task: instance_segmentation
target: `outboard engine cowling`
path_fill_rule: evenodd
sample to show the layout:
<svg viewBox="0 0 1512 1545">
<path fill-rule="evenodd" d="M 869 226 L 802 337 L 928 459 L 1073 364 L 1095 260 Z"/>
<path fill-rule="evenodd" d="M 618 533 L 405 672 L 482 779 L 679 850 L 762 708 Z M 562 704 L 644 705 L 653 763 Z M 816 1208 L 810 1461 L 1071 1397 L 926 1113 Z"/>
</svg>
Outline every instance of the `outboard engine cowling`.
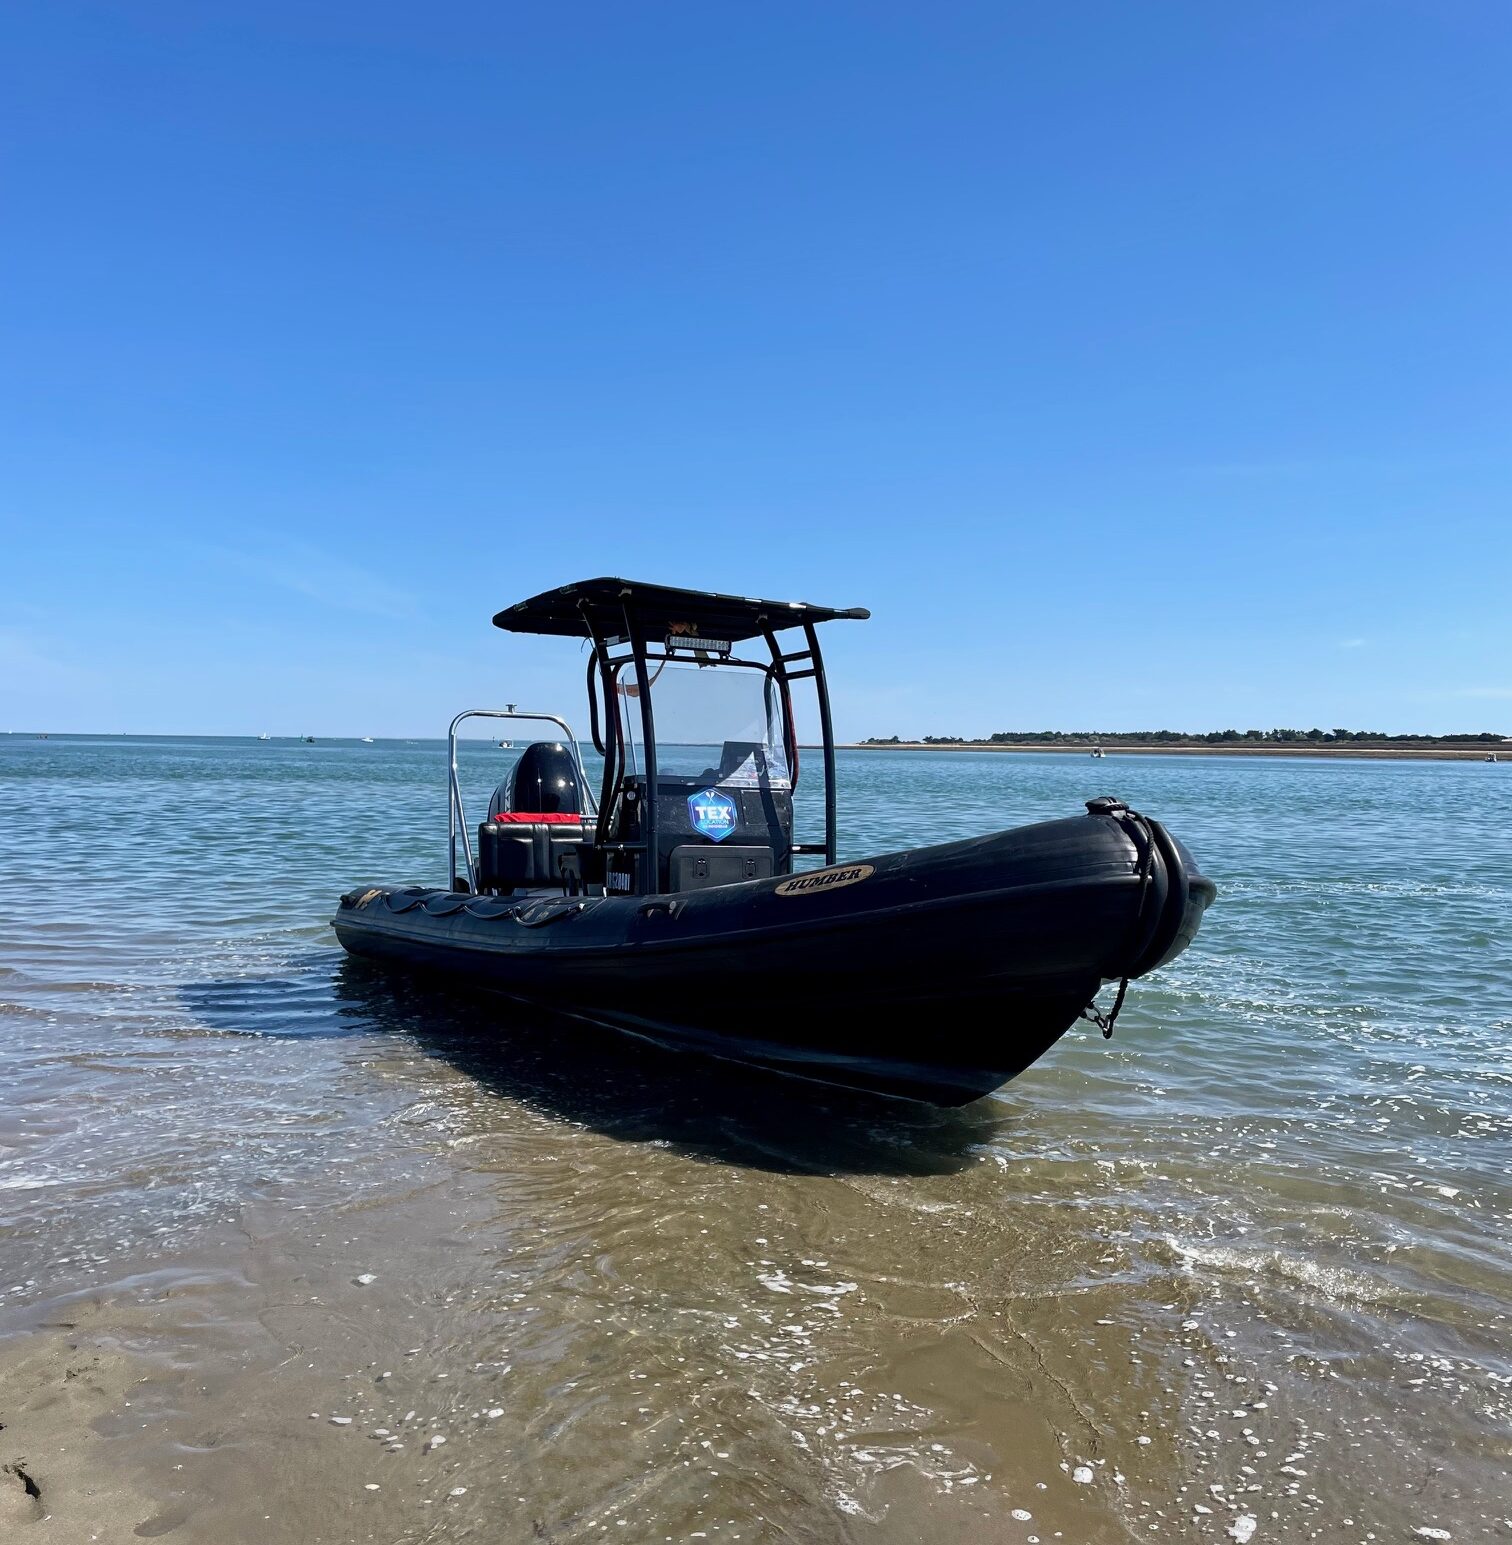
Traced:
<svg viewBox="0 0 1512 1545">
<path fill-rule="evenodd" d="M 534 742 L 524 749 L 509 779 L 499 784 L 491 798 L 489 815 L 505 813 L 528 815 L 582 815 L 582 798 L 576 761 L 571 751 L 560 743 Z"/>
</svg>

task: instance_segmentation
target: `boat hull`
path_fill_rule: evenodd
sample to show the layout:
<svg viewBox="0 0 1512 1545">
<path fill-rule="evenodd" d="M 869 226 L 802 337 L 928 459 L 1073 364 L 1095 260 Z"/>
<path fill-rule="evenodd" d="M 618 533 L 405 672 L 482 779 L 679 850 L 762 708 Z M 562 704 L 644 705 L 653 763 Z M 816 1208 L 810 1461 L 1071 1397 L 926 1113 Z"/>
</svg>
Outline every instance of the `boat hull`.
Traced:
<svg viewBox="0 0 1512 1545">
<path fill-rule="evenodd" d="M 1097 813 L 792 876 L 660 897 L 476 897 L 446 891 L 367 889 L 347 894 L 332 924 L 343 947 L 356 955 L 446 976 L 673 1046 L 892 1096 L 957 1106 L 992 1091 L 1038 1059 L 1075 1022 L 1104 981 L 1142 975 L 1186 948 L 1214 891 L 1160 825 L 1119 814 Z"/>
</svg>

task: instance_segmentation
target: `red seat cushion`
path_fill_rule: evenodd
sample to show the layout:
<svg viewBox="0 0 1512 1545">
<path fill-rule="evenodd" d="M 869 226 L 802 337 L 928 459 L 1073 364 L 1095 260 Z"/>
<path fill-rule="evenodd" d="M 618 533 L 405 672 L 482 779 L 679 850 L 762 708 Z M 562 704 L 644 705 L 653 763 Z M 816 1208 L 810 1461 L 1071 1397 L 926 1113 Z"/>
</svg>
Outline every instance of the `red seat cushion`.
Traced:
<svg viewBox="0 0 1512 1545">
<path fill-rule="evenodd" d="M 513 812 L 502 812 L 492 815 L 491 820 L 495 823 L 522 824 L 567 824 L 582 825 L 585 818 L 579 814 L 561 812 L 539 813 Z"/>
</svg>

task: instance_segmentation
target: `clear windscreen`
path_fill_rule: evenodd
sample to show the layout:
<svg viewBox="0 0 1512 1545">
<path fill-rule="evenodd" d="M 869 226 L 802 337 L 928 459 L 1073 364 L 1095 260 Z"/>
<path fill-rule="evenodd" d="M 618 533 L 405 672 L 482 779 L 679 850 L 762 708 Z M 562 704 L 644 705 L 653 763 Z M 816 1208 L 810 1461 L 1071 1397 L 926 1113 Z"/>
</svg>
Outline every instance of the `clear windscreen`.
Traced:
<svg viewBox="0 0 1512 1545">
<path fill-rule="evenodd" d="M 715 786 L 791 788 L 791 777 L 783 744 L 782 714 L 779 689 L 763 669 L 738 666 L 702 666 L 668 662 L 650 666 L 659 775 L 689 778 Z M 637 692 L 631 671 L 620 672 L 621 711 L 627 729 L 639 719 Z"/>
</svg>

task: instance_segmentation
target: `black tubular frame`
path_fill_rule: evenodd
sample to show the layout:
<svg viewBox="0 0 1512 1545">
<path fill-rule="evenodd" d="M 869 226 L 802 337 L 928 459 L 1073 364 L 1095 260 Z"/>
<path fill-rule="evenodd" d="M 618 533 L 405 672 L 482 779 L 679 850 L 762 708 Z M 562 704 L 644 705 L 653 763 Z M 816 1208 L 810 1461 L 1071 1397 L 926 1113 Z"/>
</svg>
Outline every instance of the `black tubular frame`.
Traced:
<svg viewBox="0 0 1512 1545">
<path fill-rule="evenodd" d="M 789 753 L 793 764 L 795 791 L 797 786 L 798 750 L 791 700 L 790 683 L 813 678 L 816 687 L 822 743 L 825 802 L 825 831 L 823 844 L 794 843 L 791 851 L 796 855 L 823 855 L 826 866 L 836 863 L 837 815 L 834 736 L 825 670 L 814 624 L 804 623 L 805 648 L 791 653 L 783 653 L 774 631 L 768 630 L 763 635 L 772 654 L 774 675 L 782 686 Z M 804 669 L 790 670 L 788 666 L 805 661 L 809 662 Z"/>
<path fill-rule="evenodd" d="M 590 705 L 590 728 L 595 747 L 605 758 L 594 846 L 605 852 L 640 852 L 645 856 L 637 868 L 634 894 L 658 894 L 657 756 L 649 662 L 684 661 L 683 651 L 648 650 L 644 626 L 638 624 L 630 596 L 622 604 L 624 635 L 612 638 L 595 625 L 594 611 L 585 605 L 580 609 L 592 649 L 587 669 Z M 725 656 L 713 663 L 764 670 L 780 691 L 784 741 L 796 790 L 799 770 L 799 751 L 791 697 L 792 682 L 809 679 L 815 681 L 823 754 L 825 831 L 823 843 L 793 843 L 792 854 L 822 856 L 827 866 L 836 863 L 837 823 L 834 733 L 825 669 L 814 622 L 803 622 L 804 648 L 784 653 L 775 628 L 766 626 L 761 634 L 771 655 L 770 667 Z M 646 795 L 640 815 L 641 839 L 631 842 L 609 840 L 626 773 L 626 727 L 622 718 L 617 678 L 627 664 L 634 667 L 640 711 L 644 765 L 639 771 Z M 595 671 L 602 694 L 602 729 L 593 688 Z M 690 635 L 684 648 L 695 652 L 698 637 Z"/>
<path fill-rule="evenodd" d="M 835 749 L 831 710 L 825 671 L 815 626 L 812 622 L 804 622 L 804 629 L 817 696 L 821 726 L 824 764 L 825 798 L 825 864 L 831 866 L 836 863 L 836 832 L 837 822 Z"/>
<path fill-rule="evenodd" d="M 658 810 L 658 784 L 654 714 L 644 638 L 634 626 L 628 602 L 623 607 L 627 637 L 630 642 L 639 695 L 643 731 L 644 793 L 640 822 L 645 859 L 638 869 L 637 888 L 641 895 L 657 894 L 659 875 Z"/>
</svg>

